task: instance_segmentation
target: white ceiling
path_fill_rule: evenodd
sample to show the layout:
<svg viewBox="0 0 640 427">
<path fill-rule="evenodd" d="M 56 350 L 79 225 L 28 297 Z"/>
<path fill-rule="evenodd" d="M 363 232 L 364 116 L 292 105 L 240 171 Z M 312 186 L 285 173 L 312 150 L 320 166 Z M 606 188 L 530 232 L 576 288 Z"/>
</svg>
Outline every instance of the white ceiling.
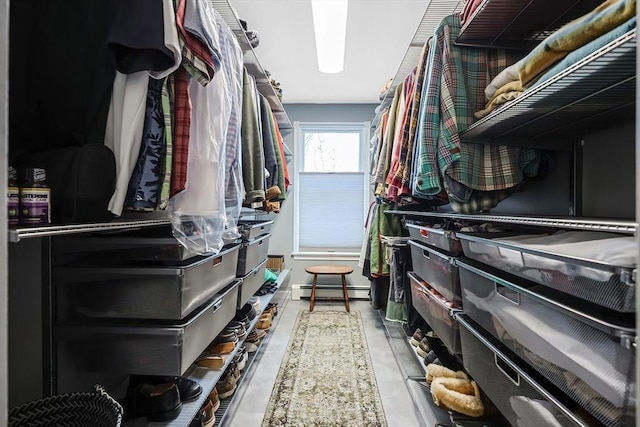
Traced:
<svg viewBox="0 0 640 427">
<path fill-rule="evenodd" d="M 344 71 L 338 74 L 323 74 L 318 71 L 310 0 L 230 0 L 241 18 L 247 22 L 248 29 L 257 31 L 260 43 L 255 52 L 264 68 L 269 70 L 273 79 L 281 83 L 283 94 L 283 103 L 378 103 L 379 90 L 388 79 L 394 76 L 426 8 L 427 0 L 349 0 L 347 35 Z"/>
</svg>

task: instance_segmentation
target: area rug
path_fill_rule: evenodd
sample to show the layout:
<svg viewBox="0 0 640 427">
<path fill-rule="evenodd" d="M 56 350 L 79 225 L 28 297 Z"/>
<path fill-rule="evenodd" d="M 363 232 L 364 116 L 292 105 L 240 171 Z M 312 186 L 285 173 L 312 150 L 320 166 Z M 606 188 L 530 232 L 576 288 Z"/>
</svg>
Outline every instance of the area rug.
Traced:
<svg viewBox="0 0 640 427">
<path fill-rule="evenodd" d="M 387 427 L 365 338 L 360 311 L 317 311 L 310 313 L 306 310 L 301 310 L 298 315 L 291 338 L 276 380 L 263 422 L 261 427 L 293 426 L 316 427 Z"/>
</svg>

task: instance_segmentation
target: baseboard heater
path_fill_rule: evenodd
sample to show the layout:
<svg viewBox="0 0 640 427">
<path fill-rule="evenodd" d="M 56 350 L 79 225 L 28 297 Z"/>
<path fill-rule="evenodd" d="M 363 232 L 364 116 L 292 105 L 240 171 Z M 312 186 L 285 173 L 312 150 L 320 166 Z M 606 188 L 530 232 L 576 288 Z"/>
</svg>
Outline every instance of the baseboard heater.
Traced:
<svg viewBox="0 0 640 427">
<path fill-rule="evenodd" d="M 341 285 L 318 285 L 316 288 L 316 297 L 321 298 L 334 298 L 338 300 L 344 299 Z M 299 300 L 302 298 L 310 298 L 311 292 L 311 284 L 291 284 L 291 300 Z M 366 285 L 348 285 L 347 288 L 350 299 L 369 299 L 369 294 L 370 286 Z"/>
</svg>

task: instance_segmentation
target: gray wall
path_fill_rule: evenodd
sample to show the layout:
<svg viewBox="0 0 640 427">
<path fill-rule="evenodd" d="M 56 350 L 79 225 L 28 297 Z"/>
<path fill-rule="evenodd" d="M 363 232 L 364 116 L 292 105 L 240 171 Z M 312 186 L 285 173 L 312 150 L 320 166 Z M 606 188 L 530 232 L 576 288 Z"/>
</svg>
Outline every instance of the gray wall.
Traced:
<svg viewBox="0 0 640 427">
<path fill-rule="evenodd" d="M 285 255 L 285 268 L 292 269 L 291 284 L 298 284 L 311 283 L 310 277 L 304 270 L 305 266 L 316 264 L 332 263 L 348 265 L 354 267 L 354 273 L 346 277 L 349 285 L 369 285 L 369 281 L 361 274 L 362 270 L 357 266 L 357 262 L 343 261 L 306 261 L 294 260 L 291 256 L 293 249 L 294 200 L 293 191 L 290 192 L 282 206 L 280 213 L 276 215 L 269 247 L 269 253 L 273 255 Z M 287 113 L 292 123 L 296 121 L 305 122 L 359 122 L 372 121 L 375 113 L 376 104 L 289 104 L 284 106 Z M 283 135 L 285 144 L 294 152 L 294 131 L 286 131 Z M 289 163 L 289 169 L 293 180 L 293 163 Z"/>
</svg>

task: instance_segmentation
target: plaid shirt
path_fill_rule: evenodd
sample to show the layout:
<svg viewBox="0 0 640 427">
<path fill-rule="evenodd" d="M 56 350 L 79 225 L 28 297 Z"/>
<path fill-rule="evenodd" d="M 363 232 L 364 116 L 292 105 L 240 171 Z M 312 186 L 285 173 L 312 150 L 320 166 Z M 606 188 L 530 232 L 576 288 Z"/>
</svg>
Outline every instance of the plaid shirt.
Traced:
<svg viewBox="0 0 640 427">
<path fill-rule="evenodd" d="M 416 68 L 403 80 L 402 94 L 400 99 L 397 124 L 394 134 L 393 147 L 391 155 L 389 170 L 385 182 L 388 185 L 386 193 L 386 198 L 391 201 L 397 202 L 399 186 L 393 184 L 393 178 L 397 172 L 400 166 L 400 159 L 402 150 L 408 145 L 408 134 L 409 120 L 412 104 L 412 97 L 416 74 Z"/>
<path fill-rule="evenodd" d="M 175 90 L 173 103 L 174 107 L 173 138 L 172 165 L 172 170 L 170 192 L 170 198 L 184 190 L 186 185 L 191 117 L 192 104 L 189 94 L 189 78 L 187 72 L 183 67 L 179 67 L 174 74 L 174 84 Z"/>
<path fill-rule="evenodd" d="M 424 79 L 428 49 L 428 40 L 423 46 L 419 61 L 416 70 L 416 75 L 411 96 L 411 103 L 403 131 L 403 138 L 398 167 L 389 182 L 390 186 L 397 188 L 397 192 L 399 196 L 408 195 L 412 193 L 409 185 L 413 153 L 414 141 L 416 137 L 416 133 L 421 95 Z"/>
<path fill-rule="evenodd" d="M 179 37 L 179 42 L 183 59 L 182 65 L 192 77 L 197 79 L 202 86 L 206 86 L 212 79 L 215 73 L 220 67 L 220 60 L 217 52 L 212 52 L 205 43 L 187 31 L 184 26 L 184 19 L 186 4 L 186 0 L 179 0 L 177 4 L 176 13 L 176 21 Z"/>
<path fill-rule="evenodd" d="M 505 146 L 466 143 L 461 145 L 459 134 L 465 131 L 474 121 L 473 113 L 484 108 L 484 88 L 499 71 L 517 61 L 518 57 L 501 50 L 491 50 L 456 46 L 455 42 L 460 30 L 459 14 L 444 18 L 434 35 L 429 55 L 429 62 L 421 102 L 419 125 L 419 154 L 414 192 L 416 196 L 434 195 L 442 191 L 441 174 L 445 173 L 455 180 L 474 190 L 489 191 L 500 190 L 512 187 L 523 181 L 526 172 L 534 171 L 537 158 L 537 150 Z"/>
</svg>

